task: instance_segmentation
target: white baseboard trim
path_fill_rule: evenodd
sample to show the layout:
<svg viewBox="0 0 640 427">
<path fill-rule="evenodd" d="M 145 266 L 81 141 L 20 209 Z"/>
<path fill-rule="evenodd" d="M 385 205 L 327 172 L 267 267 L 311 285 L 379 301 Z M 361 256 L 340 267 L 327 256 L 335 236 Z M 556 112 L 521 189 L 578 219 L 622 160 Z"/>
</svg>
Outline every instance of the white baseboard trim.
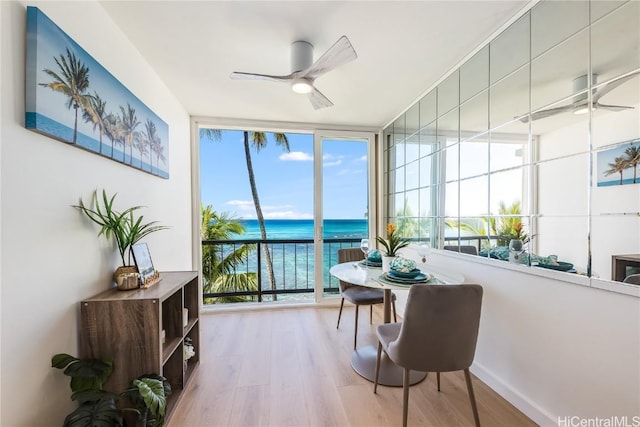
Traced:
<svg viewBox="0 0 640 427">
<path fill-rule="evenodd" d="M 472 373 L 497 393 L 526 415 L 537 424 L 544 427 L 551 426 L 558 426 L 557 417 L 553 416 L 516 390 L 504 382 L 498 377 L 479 363 L 474 362 L 470 369 Z"/>
</svg>

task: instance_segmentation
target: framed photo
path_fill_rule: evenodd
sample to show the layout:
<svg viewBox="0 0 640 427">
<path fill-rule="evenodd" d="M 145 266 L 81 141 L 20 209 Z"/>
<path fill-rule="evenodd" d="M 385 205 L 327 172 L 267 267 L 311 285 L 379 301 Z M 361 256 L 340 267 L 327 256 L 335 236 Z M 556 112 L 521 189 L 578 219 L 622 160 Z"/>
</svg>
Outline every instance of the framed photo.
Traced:
<svg viewBox="0 0 640 427">
<path fill-rule="evenodd" d="M 142 288 L 147 288 L 159 282 L 160 278 L 159 274 L 154 268 L 148 247 L 146 243 L 137 243 L 132 246 L 132 251 L 137 270 L 140 276 L 140 284 Z"/>
</svg>

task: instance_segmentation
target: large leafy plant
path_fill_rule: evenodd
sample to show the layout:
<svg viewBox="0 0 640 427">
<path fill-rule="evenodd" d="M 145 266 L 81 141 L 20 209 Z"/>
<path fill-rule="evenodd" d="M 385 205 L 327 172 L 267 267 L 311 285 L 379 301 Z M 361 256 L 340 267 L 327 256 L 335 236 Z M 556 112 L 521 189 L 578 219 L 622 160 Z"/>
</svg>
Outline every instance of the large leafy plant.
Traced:
<svg viewBox="0 0 640 427">
<path fill-rule="evenodd" d="M 100 230 L 98 236 L 104 235 L 107 240 L 114 239 L 116 243 L 122 262 L 122 266 L 131 265 L 131 247 L 143 238 L 152 233 L 161 230 L 169 228 L 158 224 L 157 220 L 147 223 L 143 223 L 143 215 L 137 216 L 137 212 L 143 206 L 134 206 L 122 211 L 117 211 L 114 207 L 114 202 L 116 195 L 109 197 L 104 189 L 102 192 L 102 197 L 99 197 L 97 190 L 94 191 L 92 201 L 88 208 L 81 199 L 78 205 L 72 206 L 80 210 L 92 221 L 100 226 Z"/>
<path fill-rule="evenodd" d="M 70 386 L 72 393 L 71 399 L 78 402 L 79 406 L 65 418 L 63 427 L 110 427 L 123 425 L 123 412 L 136 413 L 138 427 L 159 427 L 163 426 L 167 402 L 167 398 L 171 393 L 171 388 L 166 378 L 158 375 L 143 375 L 133 380 L 128 389 L 119 394 L 106 391 L 102 388 L 113 372 L 113 362 L 109 359 L 81 359 L 65 354 L 57 354 L 52 357 L 52 367 L 64 370 L 64 374 L 71 377 Z M 135 404 L 134 408 L 117 409 L 116 402 L 123 397 Z"/>
</svg>

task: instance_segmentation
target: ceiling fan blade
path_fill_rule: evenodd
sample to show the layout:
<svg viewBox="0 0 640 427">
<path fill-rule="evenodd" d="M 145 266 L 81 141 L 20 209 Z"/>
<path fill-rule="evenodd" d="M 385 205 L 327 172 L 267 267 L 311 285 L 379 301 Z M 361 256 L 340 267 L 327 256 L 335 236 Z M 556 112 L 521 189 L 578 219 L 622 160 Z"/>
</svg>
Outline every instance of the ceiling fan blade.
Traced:
<svg viewBox="0 0 640 427">
<path fill-rule="evenodd" d="M 334 104 L 330 100 L 314 87 L 312 91 L 307 95 L 314 109 L 320 109 L 333 106 Z"/>
<path fill-rule="evenodd" d="M 634 107 L 628 106 L 607 105 L 605 104 L 595 103 L 597 104 L 594 104 L 595 108 L 600 109 L 604 109 L 614 111 L 622 111 L 630 109 L 634 109 Z"/>
<path fill-rule="evenodd" d="M 287 83 L 293 78 L 295 73 L 289 74 L 291 75 L 282 76 L 266 75 L 262 74 L 239 72 L 233 72 L 229 75 L 231 79 L 246 80 L 259 80 L 279 82 Z"/>
<path fill-rule="evenodd" d="M 573 105 L 567 105 L 560 107 L 552 108 L 535 112 L 531 114 L 531 120 L 533 121 L 544 118 L 567 111 L 574 109 L 577 106 Z M 529 116 L 525 116 L 519 120 L 524 123 L 529 123 Z"/>
<path fill-rule="evenodd" d="M 593 97 L 593 103 L 596 104 L 599 99 L 611 91 L 624 83 L 635 76 L 640 73 L 640 70 L 637 71 L 605 85 L 601 88 L 597 90 Z"/>
<path fill-rule="evenodd" d="M 323 74 L 339 66 L 356 59 L 357 55 L 348 38 L 344 35 L 331 47 L 300 76 L 314 80 Z"/>
</svg>

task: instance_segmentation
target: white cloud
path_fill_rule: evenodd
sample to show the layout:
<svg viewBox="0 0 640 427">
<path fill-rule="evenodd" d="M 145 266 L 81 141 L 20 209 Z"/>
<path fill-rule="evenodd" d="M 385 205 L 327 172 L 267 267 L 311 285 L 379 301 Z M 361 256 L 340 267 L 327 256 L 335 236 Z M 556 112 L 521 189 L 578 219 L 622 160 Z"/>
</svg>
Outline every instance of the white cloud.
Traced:
<svg viewBox="0 0 640 427">
<path fill-rule="evenodd" d="M 357 161 L 364 162 L 366 162 L 368 158 L 368 156 L 367 155 L 364 155 L 359 158 L 355 160 Z"/>
<path fill-rule="evenodd" d="M 265 219 L 312 219 L 313 215 L 311 214 L 295 212 L 296 211 L 278 211 L 265 213 L 264 214 Z"/>
<path fill-rule="evenodd" d="M 279 159 L 285 161 L 313 161 L 313 156 L 307 153 L 298 151 L 292 151 L 294 152 L 284 153 L 279 156 Z"/>
<path fill-rule="evenodd" d="M 253 201 L 239 200 L 230 200 L 224 203 L 228 205 L 234 206 L 239 209 L 244 210 L 255 209 Z"/>
<path fill-rule="evenodd" d="M 323 167 L 325 167 L 338 166 L 342 164 L 342 160 L 340 159 L 335 161 L 329 162 L 325 162 L 323 163 Z"/>
</svg>

